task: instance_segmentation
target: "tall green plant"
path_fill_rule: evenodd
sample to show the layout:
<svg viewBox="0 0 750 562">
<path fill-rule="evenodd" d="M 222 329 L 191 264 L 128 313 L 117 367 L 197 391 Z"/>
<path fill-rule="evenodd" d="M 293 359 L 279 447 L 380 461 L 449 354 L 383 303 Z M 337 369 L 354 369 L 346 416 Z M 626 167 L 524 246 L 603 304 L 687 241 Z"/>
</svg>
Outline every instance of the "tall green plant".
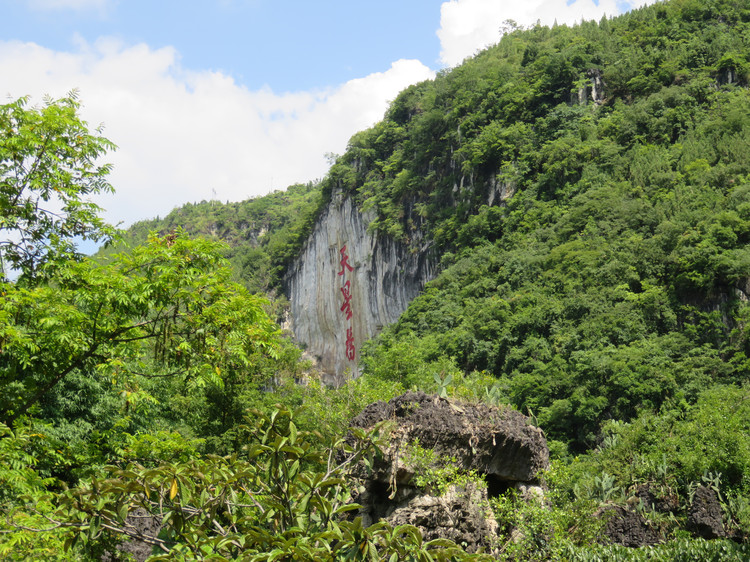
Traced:
<svg viewBox="0 0 750 562">
<path fill-rule="evenodd" d="M 75 90 L 62 99 L 46 98 L 42 108 L 28 108 L 29 97 L 24 97 L 0 107 L 0 277 L 14 270 L 31 278 L 39 274 L 41 265 L 62 258 L 67 259 L 75 249 L 75 237 L 97 240 L 110 238 L 115 232 L 99 216 L 100 208 L 89 200 L 90 196 L 114 191 L 106 179 L 112 166 L 100 163 L 99 158 L 116 146 L 101 135 L 99 130 L 92 134 L 78 113 L 80 106 Z"/>
<path fill-rule="evenodd" d="M 221 384 L 224 370 L 246 370 L 257 354 L 276 354 L 278 330 L 263 310 L 264 300 L 230 281 L 231 272 L 221 254 L 221 244 L 205 241 L 191 241 L 178 233 L 159 238 L 152 238 L 149 244 L 117 257 L 105 266 L 90 260 L 63 263 L 54 273 L 49 284 L 32 287 L 15 284 L 2 284 L 3 298 L 0 302 L 0 343 L 3 353 L 0 369 L 0 382 L 5 389 L 0 405 L 0 418 L 8 422 L 48 404 L 57 388 L 74 373 L 89 377 L 106 377 L 131 400 L 139 398 L 137 378 L 151 375 L 154 364 L 164 369 L 158 375 L 178 377 L 189 385 Z"/>
</svg>

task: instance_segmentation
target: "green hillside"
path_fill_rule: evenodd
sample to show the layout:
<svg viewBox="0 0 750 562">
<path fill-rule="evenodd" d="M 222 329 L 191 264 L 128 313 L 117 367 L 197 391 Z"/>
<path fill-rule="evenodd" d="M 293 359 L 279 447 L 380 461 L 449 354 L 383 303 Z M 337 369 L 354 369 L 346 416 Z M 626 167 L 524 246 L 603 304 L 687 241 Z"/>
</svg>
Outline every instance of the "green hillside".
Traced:
<svg viewBox="0 0 750 562">
<path fill-rule="evenodd" d="M 284 191 L 277 191 L 265 196 L 234 203 L 213 201 L 188 204 L 176 208 L 165 217 L 139 221 L 123 232 L 120 242 L 98 252 L 102 256 L 110 255 L 125 248 L 145 243 L 150 232 L 155 232 L 162 235 L 180 228 L 189 236 L 220 240 L 229 246 L 226 256 L 232 264 L 235 280 L 247 287 L 251 292 L 276 293 L 280 288 L 280 275 L 309 233 L 321 206 L 320 186 L 311 182 L 305 185 L 299 184 L 290 186 Z"/>
<path fill-rule="evenodd" d="M 716 474 L 737 499 L 736 512 L 747 513 L 750 414 L 745 407 L 750 391 L 749 295 L 750 265 L 750 95 L 748 88 L 749 11 L 745 2 L 682 2 L 655 5 L 612 20 L 510 32 L 500 43 L 454 69 L 402 93 L 379 125 L 354 137 L 347 152 L 332 169 L 329 187 L 344 189 L 378 212 L 378 228 L 407 241 L 415 228 L 427 230 L 444 269 L 394 325 L 368 346 L 365 371 L 377 378 L 434 389 L 433 377 L 453 376 L 455 391 L 507 403 L 535 417 L 552 442 L 553 454 L 567 461 L 589 452 L 568 466 L 592 492 L 609 476 L 611 488 L 624 496 L 646 481 L 686 495 L 689 484 Z M 487 206 L 490 190 L 499 185 L 513 194 L 504 205 Z M 598 100 L 591 100 L 592 76 L 602 80 Z"/>
<path fill-rule="evenodd" d="M 371 373 L 422 385 L 395 357 L 409 351 L 419 362 L 450 358 L 461 372 L 482 371 L 497 377 L 498 394 L 523 411 L 533 411 L 548 434 L 580 451 L 597 444 L 604 420 L 632 420 L 640 411 L 693 402 L 710 385 L 748 383 L 748 281 L 750 277 L 750 104 L 747 61 L 750 10 L 741 2 L 673 2 L 642 9 L 617 19 L 548 28 L 512 31 L 497 45 L 434 80 L 407 89 L 395 100 L 382 123 L 353 137 L 348 151 L 333 168 L 326 189 L 342 188 L 378 212 L 377 228 L 408 240 L 414 228 L 426 229 L 442 259 L 443 272 L 370 350 Z M 493 181 L 514 193 L 504 205 L 486 205 Z M 597 102 L 583 95 L 595 75 L 603 85 Z"/>
<path fill-rule="evenodd" d="M 93 261 L 76 257 L 52 223 L 49 251 L 18 257 L 26 269 L 16 283 L 3 281 L 0 314 L 0 509 L 0 557 L 6 559 L 95 560 L 129 535 L 125 517 L 140 508 L 161 519 L 166 528 L 150 543 L 159 559 L 272 560 L 480 560 L 451 544 L 425 542 L 413 528 L 367 527 L 344 517 L 351 494 L 346 483 L 347 462 L 371 462 L 382 434 L 346 435 L 347 421 L 367 404 L 414 389 L 519 409 L 542 428 L 549 441 L 553 468 L 541 477 L 548 489 L 545 504 L 526 503 L 509 491 L 490 500 L 502 536 L 495 555 L 504 560 L 747 560 L 750 531 L 750 4 L 739 0 L 671 0 L 598 22 L 524 29 L 506 21 L 500 43 L 398 95 L 379 124 L 355 135 L 322 181 L 240 203 L 201 202 L 176 209 L 165 218 L 139 222 Z M 283 271 L 297 255 L 321 210 L 340 192 L 376 214 L 373 230 L 408 243 L 426 238 L 439 272 L 395 323 L 363 348 L 362 376 L 338 389 L 325 388 L 306 375 L 300 351 L 281 336 L 261 295 L 280 296 Z M 664 545 L 634 549 L 599 543 L 612 506 L 637 512 Z M 693 537 L 687 508 L 700 484 L 714 491 L 723 511 L 724 538 L 710 541 Z M 39 124 L 4 126 L 23 110 L 11 104 L 1 114 L 3 178 Z M 476 481 L 478 475 L 429 465 L 439 483 Z M 0 191 L 0 207 L 33 224 L 36 217 L 13 207 L 9 179 Z M 109 234 L 88 210 L 74 221 L 88 234 Z M 60 122 L 75 124 L 75 102 L 49 119 L 65 144 Z M 676 509 L 652 510 L 637 494 L 645 491 Z M 98 156 L 107 144 L 87 138 Z"/>
</svg>

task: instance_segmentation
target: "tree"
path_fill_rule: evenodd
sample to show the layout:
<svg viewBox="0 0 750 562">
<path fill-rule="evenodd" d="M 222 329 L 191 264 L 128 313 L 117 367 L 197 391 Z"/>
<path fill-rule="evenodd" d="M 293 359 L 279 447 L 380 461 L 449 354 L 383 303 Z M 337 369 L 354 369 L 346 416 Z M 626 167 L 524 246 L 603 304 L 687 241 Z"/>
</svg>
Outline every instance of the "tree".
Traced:
<svg viewBox="0 0 750 562">
<path fill-rule="evenodd" d="M 29 97 L 24 97 L 0 107 L 0 270 L 0 276 L 7 275 L 8 270 L 16 270 L 28 277 L 34 277 L 42 265 L 75 251 L 75 238 L 99 240 L 115 233 L 98 215 L 100 208 L 87 197 L 114 191 L 107 180 L 111 165 L 99 163 L 99 158 L 115 148 L 114 144 L 100 135 L 99 129 L 93 134 L 89 132 L 87 125 L 78 115 L 80 105 L 74 90 L 66 97 L 55 100 L 47 97 L 42 108 L 27 108 Z"/>
<path fill-rule="evenodd" d="M 147 245 L 113 257 L 110 263 L 101 264 L 91 259 L 60 263 L 46 283 L 30 287 L 7 283 L 0 285 L 3 297 L 0 301 L 0 385 L 4 390 L 0 403 L 0 418 L 9 424 L 36 405 L 44 406 L 54 388 L 73 372 L 90 376 L 107 376 L 129 399 L 136 400 L 142 392 L 136 381 L 139 376 L 179 376 L 189 385 L 221 384 L 223 371 L 247 369 L 258 353 L 274 354 L 278 343 L 278 329 L 263 310 L 265 300 L 230 281 L 231 269 L 221 254 L 223 244 L 204 240 L 190 240 L 177 232 L 160 238 L 152 237 Z"/>
</svg>

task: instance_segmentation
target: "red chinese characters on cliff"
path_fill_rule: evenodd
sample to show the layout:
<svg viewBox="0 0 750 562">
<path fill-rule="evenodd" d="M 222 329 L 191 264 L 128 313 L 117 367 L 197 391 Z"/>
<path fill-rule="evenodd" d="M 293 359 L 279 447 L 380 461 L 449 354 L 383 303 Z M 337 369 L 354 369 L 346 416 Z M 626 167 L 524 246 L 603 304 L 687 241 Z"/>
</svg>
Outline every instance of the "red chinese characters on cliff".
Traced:
<svg viewBox="0 0 750 562">
<path fill-rule="evenodd" d="M 351 301 L 352 297 L 350 289 L 351 289 L 350 282 L 351 281 L 347 280 L 344 285 L 341 289 L 342 294 L 344 298 L 344 301 L 340 309 L 346 316 L 347 320 L 351 320 L 352 316 L 352 312 Z"/>
<path fill-rule="evenodd" d="M 349 361 L 354 361 L 356 354 L 356 349 L 354 344 L 353 327 L 351 323 L 353 314 L 351 300 L 352 302 L 352 290 L 351 281 L 345 278 L 347 271 L 352 272 L 353 268 L 349 263 L 349 257 L 346 251 L 346 244 L 340 250 L 340 264 L 341 270 L 337 273 L 344 278 L 344 282 L 340 290 L 343 297 L 343 302 L 340 309 L 350 323 L 346 331 L 346 344 L 345 355 Z"/>
<path fill-rule="evenodd" d="M 353 332 L 353 327 L 347 328 L 346 349 L 346 357 L 351 361 L 355 360 L 356 349 L 355 351 Z"/>
<path fill-rule="evenodd" d="M 340 261 L 341 271 L 338 272 L 338 276 L 344 276 L 347 269 L 351 273 L 353 270 L 352 266 L 348 262 L 349 257 L 346 251 L 346 245 L 344 245 L 340 251 L 341 256 Z"/>
</svg>

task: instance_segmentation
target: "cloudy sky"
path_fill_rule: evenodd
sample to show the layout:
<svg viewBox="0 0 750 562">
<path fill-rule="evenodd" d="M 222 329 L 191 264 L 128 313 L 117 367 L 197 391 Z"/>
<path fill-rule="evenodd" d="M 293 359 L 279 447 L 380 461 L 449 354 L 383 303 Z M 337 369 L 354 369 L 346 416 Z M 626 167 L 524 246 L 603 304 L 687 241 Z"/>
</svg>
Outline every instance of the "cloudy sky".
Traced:
<svg viewBox="0 0 750 562">
<path fill-rule="evenodd" d="M 27 94 L 38 105 L 46 94 L 57 98 L 76 88 L 84 105 L 82 114 L 92 127 L 104 124 L 104 134 L 120 148 L 106 159 L 116 165 L 111 180 L 118 193 L 99 200 L 109 221 L 127 226 L 135 221 L 164 214 L 186 202 L 214 199 L 236 201 L 323 177 L 328 169 L 327 153 L 343 153 L 350 135 L 379 121 L 389 102 L 407 85 L 432 78 L 437 70 L 456 65 L 476 51 L 499 40 L 501 23 L 511 18 L 521 25 L 567 23 L 621 13 L 653 0 L 191 0 L 0 0 L 3 25 L 0 34 L 0 104 Z"/>
</svg>

